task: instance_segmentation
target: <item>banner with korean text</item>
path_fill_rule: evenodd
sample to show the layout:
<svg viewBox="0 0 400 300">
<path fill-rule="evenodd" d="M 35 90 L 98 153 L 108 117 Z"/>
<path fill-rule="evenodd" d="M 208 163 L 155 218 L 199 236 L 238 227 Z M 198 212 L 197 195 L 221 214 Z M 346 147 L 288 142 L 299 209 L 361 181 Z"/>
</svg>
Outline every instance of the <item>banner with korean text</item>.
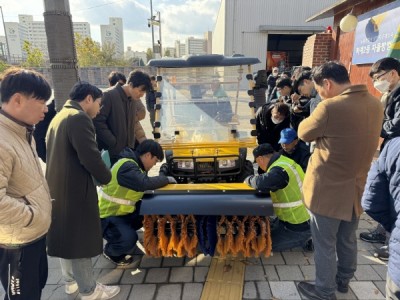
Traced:
<svg viewBox="0 0 400 300">
<path fill-rule="evenodd" d="M 382 58 L 389 57 L 400 58 L 400 0 L 398 0 L 369 12 L 358 17 L 358 22 L 355 34 L 355 39 L 353 53 L 352 64 L 368 64 L 373 63 Z"/>
</svg>

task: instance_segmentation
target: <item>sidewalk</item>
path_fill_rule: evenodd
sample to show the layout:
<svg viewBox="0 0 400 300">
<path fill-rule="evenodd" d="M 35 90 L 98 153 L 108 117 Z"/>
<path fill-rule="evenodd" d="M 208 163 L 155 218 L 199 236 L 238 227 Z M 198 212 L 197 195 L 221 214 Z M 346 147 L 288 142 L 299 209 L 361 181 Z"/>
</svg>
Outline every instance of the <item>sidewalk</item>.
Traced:
<svg viewBox="0 0 400 300">
<path fill-rule="evenodd" d="M 152 258 L 145 255 L 143 248 L 140 244 L 142 251 L 138 250 L 134 263 L 127 267 L 116 267 L 102 256 L 98 256 L 93 260 L 95 276 L 99 282 L 106 284 L 118 284 L 121 288 L 120 294 L 112 299 L 119 300 L 195 300 L 200 298 L 212 257 L 206 257 L 202 254 L 192 259 L 184 258 Z M 315 271 L 313 253 L 305 252 L 300 249 L 292 249 L 292 251 L 275 253 L 270 258 L 253 258 L 242 261 L 246 266 L 243 299 L 259 299 L 292 300 L 302 299 L 297 289 L 298 282 L 304 280 L 315 280 Z M 385 299 L 385 284 L 387 269 L 387 265 L 373 256 L 374 249 L 380 247 L 382 244 L 371 244 L 358 240 L 358 267 L 347 294 L 336 293 L 338 299 L 367 299 L 372 300 Z M 67 299 L 79 299 L 78 293 L 68 296 L 65 292 L 58 259 L 49 257 L 49 272 L 47 284 L 43 292 L 42 299 L 60 300 Z M 363 231 L 375 228 L 377 223 L 364 214 L 360 221 L 357 236 Z M 151 138 L 151 129 L 147 114 L 145 119 L 141 123 L 148 137 Z M 0 299 L 4 299 L 4 292 L 0 284 Z M 150 173 L 157 174 L 159 168 L 153 168 Z M 248 151 L 249 157 L 252 151 Z"/>
<path fill-rule="evenodd" d="M 210 264 L 211 258 L 201 254 L 194 258 L 152 258 L 145 255 L 138 250 L 134 263 L 130 266 L 117 268 L 102 256 L 98 256 L 93 260 L 95 276 L 99 282 L 106 284 L 119 284 L 122 290 L 115 300 L 165 300 L 170 299 L 194 300 L 200 298 Z M 302 299 L 297 289 L 298 282 L 304 280 L 313 280 L 315 275 L 313 253 L 304 252 L 300 249 L 292 249 L 292 251 L 275 253 L 270 258 L 251 258 L 243 261 L 246 266 L 243 299 L 272 299 L 279 300 Z M 336 293 L 338 299 L 384 299 L 387 265 L 378 259 L 373 257 L 373 250 L 381 244 L 375 245 L 358 240 L 358 267 L 350 286 L 350 291 L 346 294 Z M 65 299 L 79 299 L 78 293 L 68 296 L 65 292 L 58 259 L 49 257 L 49 274 L 47 284 L 43 292 L 42 299 L 60 300 Z M 376 223 L 364 214 L 361 219 L 357 233 L 374 228 Z M 4 292 L 1 287 L 0 298 L 4 298 Z"/>
</svg>

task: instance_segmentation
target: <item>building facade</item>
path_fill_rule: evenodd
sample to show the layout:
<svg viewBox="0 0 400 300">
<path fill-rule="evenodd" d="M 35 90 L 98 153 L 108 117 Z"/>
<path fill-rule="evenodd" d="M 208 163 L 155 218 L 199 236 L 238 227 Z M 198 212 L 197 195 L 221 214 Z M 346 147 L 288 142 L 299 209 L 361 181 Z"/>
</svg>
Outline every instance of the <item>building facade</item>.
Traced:
<svg viewBox="0 0 400 300">
<path fill-rule="evenodd" d="M 183 56 L 187 54 L 186 51 L 186 44 L 181 43 L 179 40 L 176 40 L 175 43 L 175 53 L 177 58 L 178 56 L 178 58 Z"/>
<path fill-rule="evenodd" d="M 34 21 L 32 15 L 18 15 L 19 22 L 4 22 L 8 45 L 10 50 L 11 61 L 25 60 L 26 54 L 23 50 L 24 41 L 28 41 L 33 47 L 40 49 L 46 59 L 48 58 L 47 39 L 44 21 Z M 78 33 L 84 37 L 91 37 L 90 26 L 89 22 L 73 22 L 73 27 L 74 33 Z"/>
<path fill-rule="evenodd" d="M 361 62 L 357 62 L 356 57 L 361 55 L 367 58 L 379 55 L 379 58 L 390 56 L 400 59 L 400 50 L 398 28 L 399 22 L 400 0 L 382 0 L 378 1 L 360 0 L 345 0 L 338 1 L 333 5 L 327 5 L 321 9 L 308 19 L 308 21 L 323 20 L 327 18 L 334 18 L 332 29 L 332 33 L 330 36 L 331 45 L 328 59 L 340 61 L 349 70 L 350 80 L 353 84 L 366 84 L 370 92 L 380 98 L 380 94 L 373 86 L 373 82 L 369 78 L 369 73 L 371 66 L 378 58 Z M 350 11 L 358 20 L 357 28 L 346 33 L 340 29 L 340 22 Z M 322 55 L 314 48 L 315 56 Z M 363 36 L 364 35 L 369 38 L 364 41 Z M 358 53 L 357 48 L 359 47 L 362 52 Z M 386 45 L 386 49 L 382 48 L 382 44 Z"/>
<path fill-rule="evenodd" d="M 206 42 L 205 49 L 206 53 L 208 54 L 212 54 L 212 31 L 208 31 L 204 33 L 204 38 Z"/>
<path fill-rule="evenodd" d="M 204 39 L 196 38 L 192 37 L 188 37 L 186 40 L 185 49 L 185 54 L 190 55 L 200 55 L 207 54 L 206 49 L 206 40 Z"/>
<path fill-rule="evenodd" d="M 323 8 L 333 4 L 336 0 L 283 0 L 279 1 L 271 0 L 222 0 L 213 33 L 212 40 L 212 53 L 225 55 L 242 54 L 259 58 L 261 62 L 254 69 L 271 69 L 274 65 L 284 69 L 301 64 L 303 46 L 308 37 L 315 33 L 325 31 L 327 26 L 332 25 L 332 18 L 306 23 L 306 19 Z"/>
<path fill-rule="evenodd" d="M 123 26 L 123 22 L 122 18 L 110 17 L 108 25 L 100 25 L 101 33 L 101 40 L 103 48 L 106 44 L 110 44 L 115 46 L 115 57 L 119 58 L 123 57 L 124 53 L 124 49 Z"/>
<path fill-rule="evenodd" d="M 142 60 L 144 64 L 147 64 L 147 56 L 145 51 L 134 51 L 133 52 L 132 47 L 128 46 L 127 49 L 124 54 L 125 59 L 128 59 L 137 58 Z"/>
<path fill-rule="evenodd" d="M 175 47 L 165 47 L 164 50 L 164 55 L 162 56 L 166 56 L 165 53 L 169 53 L 169 55 L 167 56 L 172 57 L 176 57 L 176 51 Z"/>
</svg>

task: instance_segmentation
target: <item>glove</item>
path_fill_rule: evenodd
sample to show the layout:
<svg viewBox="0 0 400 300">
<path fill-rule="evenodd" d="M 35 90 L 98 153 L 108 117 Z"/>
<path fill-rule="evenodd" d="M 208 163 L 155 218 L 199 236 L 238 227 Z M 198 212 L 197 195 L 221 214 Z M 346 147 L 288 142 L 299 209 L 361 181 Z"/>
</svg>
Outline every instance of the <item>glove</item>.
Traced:
<svg viewBox="0 0 400 300">
<path fill-rule="evenodd" d="M 253 175 L 249 175 L 251 176 L 246 177 L 244 181 L 244 183 L 251 187 L 250 180 L 252 179 Z"/>
<path fill-rule="evenodd" d="M 170 176 L 167 176 L 169 183 L 170 184 L 177 184 L 177 182 L 174 177 Z"/>
<path fill-rule="evenodd" d="M 159 171 L 159 175 L 162 175 L 167 176 L 169 174 L 168 165 L 165 163 L 163 163 L 160 168 Z"/>
</svg>

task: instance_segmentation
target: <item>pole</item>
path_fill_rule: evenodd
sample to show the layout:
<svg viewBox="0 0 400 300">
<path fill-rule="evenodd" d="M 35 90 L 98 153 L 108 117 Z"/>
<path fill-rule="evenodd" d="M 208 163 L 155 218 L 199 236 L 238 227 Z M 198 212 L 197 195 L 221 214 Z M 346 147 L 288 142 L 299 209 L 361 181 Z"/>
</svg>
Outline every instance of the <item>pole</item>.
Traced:
<svg viewBox="0 0 400 300">
<path fill-rule="evenodd" d="M 0 6 L 1 13 L 3 25 L 5 35 L 7 50 L 8 57 L 7 62 L 11 61 L 10 60 L 10 51 L 9 46 L 8 39 L 5 26 L 4 18 L 3 13 L 2 6 Z"/>
<path fill-rule="evenodd" d="M 158 11 L 158 15 L 159 27 L 159 33 L 160 49 L 160 57 L 164 56 L 162 54 L 162 44 L 161 29 L 161 15 L 160 11 Z"/>
<path fill-rule="evenodd" d="M 150 10 L 151 16 L 150 21 L 152 33 L 152 58 L 155 58 L 155 55 L 154 50 L 155 52 L 154 43 L 154 30 L 153 19 L 154 19 L 153 15 L 152 0 L 150 0 Z"/>
</svg>

